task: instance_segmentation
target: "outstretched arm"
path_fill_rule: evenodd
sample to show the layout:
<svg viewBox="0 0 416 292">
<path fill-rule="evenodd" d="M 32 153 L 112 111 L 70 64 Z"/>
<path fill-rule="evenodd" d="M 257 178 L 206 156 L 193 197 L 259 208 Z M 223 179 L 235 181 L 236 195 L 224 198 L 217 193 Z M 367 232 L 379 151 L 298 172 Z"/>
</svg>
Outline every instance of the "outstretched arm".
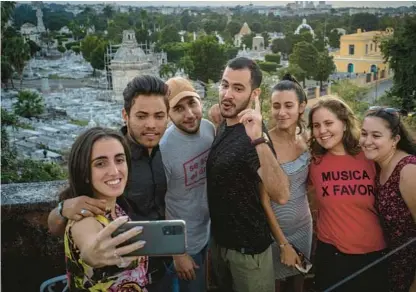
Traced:
<svg viewBox="0 0 416 292">
<path fill-rule="evenodd" d="M 106 207 L 106 200 L 100 200 L 96 199 L 86 196 L 82 196 L 73 198 L 63 201 L 62 216 L 58 213 L 58 207 L 57 207 L 51 211 L 48 217 L 48 224 L 49 230 L 53 235 L 62 236 L 64 233 L 66 224 L 68 219 L 78 221 L 85 217 L 89 217 L 97 215 L 104 215 Z"/>
</svg>

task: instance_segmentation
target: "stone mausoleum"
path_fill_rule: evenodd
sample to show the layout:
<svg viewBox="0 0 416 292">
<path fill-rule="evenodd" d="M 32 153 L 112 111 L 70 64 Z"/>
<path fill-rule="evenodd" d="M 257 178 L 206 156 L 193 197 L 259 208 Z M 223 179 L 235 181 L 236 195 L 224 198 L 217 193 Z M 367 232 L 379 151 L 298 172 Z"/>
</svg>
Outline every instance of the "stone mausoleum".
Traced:
<svg viewBox="0 0 416 292">
<path fill-rule="evenodd" d="M 123 100 L 123 91 L 126 87 L 127 83 L 135 77 L 142 74 L 158 75 L 160 65 L 166 63 L 167 61 L 166 53 L 154 53 L 153 48 L 146 53 L 137 43 L 134 30 L 124 30 L 123 35 L 122 44 L 115 54 L 110 65 L 112 77 L 112 86 L 116 100 Z"/>
</svg>

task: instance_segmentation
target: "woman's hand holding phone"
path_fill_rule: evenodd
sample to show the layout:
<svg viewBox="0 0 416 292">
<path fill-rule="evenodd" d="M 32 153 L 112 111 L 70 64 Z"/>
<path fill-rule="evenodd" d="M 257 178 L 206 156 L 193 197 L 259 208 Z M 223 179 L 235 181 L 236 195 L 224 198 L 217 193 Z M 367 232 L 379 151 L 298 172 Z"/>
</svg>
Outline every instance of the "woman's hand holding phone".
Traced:
<svg viewBox="0 0 416 292">
<path fill-rule="evenodd" d="M 104 228 L 99 232 L 93 241 L 92 241 L 81 250 L 81 258 L 89 265 L 96 268 L 107 266 L 116 265 L 120 267 L 126 267 L 134 260 L 139 257 L 123 257 L 123 256 L 143 247 L 145 243 L 144 241 L 138 241 L 128 245 L 117 248 L 119 245 L 142 232 L 142 227 L 137 227 L 133 228 L 114 237 L 112 237 L 113 232 L 119 228 L 122 225 L 127 222 L 128 218 L 126 217 L 119 217 Z"/>
<path fill-rule="evenodd" d="M 285 265 L 289 266 L 290 267 L 295 267 L 296 264 L 300 266 L 302 266 L 302 262 L 299 256 L 292 246 L 293 245 L 287 244 L 280 248 L 281 252 L 280 254 L 281 262 Z"/>
</svg>

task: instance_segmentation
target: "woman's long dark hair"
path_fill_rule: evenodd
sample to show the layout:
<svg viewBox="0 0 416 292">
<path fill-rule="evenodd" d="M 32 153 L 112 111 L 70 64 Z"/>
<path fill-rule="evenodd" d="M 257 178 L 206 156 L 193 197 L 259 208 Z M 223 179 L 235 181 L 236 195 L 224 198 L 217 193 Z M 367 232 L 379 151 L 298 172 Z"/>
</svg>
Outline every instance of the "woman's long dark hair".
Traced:
<svg viewBox="0 0 416 292">
<path fill-rule="evenodd" d="M 399 112 L 395 113 L 388 112 L 384 109 L 379 109 L 375 111 L 369 111 L 364 117 L 377 117 L 385 121 L 387 126 L 390 130 L 392 134 L 392 138 L 398 135 L 400 136 L 400 140 L 397 144 L 396 148 L 405 152 L 412 155 L 416 155 L 416 145 L 415 136 L 411 134 L 406 126 L 401 119 Z"/>
<path fill-rule="evenodd" d="M 93 186 L 91 180 L 91 158 L 93 145 L 99 140 L 104 139 L 115 139 L 120 142 L 124 149 L 129 172 L 130 175 L 131 163 L 131 156 L 128 144 L 122 134 L 117 131 L 111 129 L 99 127 L 94 127 L 83 132 L 76 140 L 72 146 L 69 157 L 68 163 L 69 183 L 69 187 L 60 194 L 60 200 L 64 200 L 84 195 L 92 197 L 93 195 Z"/>
<path fill-rule="evenodd" d="M 283 76 L 282 80 L 275 85 L 272 90 L 272 93 L 276 91 L 294 91 L 297 97 L 299 104 L 299 105 L 303 103 L 307 104 L 307 97 L 305 92 L 300 84 L 296 79 L 295 77 L 288 73 Z M 306 127 L 306 123 L 304 119 L 303 118 L 303 113 L 300 113 L 297 121 L 297 125 L 299 128 L 299 133 L 297 134 L 301 134 L 304 131 Z"/>
</svg>

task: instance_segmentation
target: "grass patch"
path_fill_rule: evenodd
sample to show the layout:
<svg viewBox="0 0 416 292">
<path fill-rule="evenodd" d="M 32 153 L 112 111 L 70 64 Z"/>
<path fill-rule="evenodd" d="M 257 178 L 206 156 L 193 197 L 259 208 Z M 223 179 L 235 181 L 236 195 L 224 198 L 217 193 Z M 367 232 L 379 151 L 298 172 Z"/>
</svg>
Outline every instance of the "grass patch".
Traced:
<svg viewBox="0 0 416 292">
<path fill-rule="evenodd" d="M 19 123 L 18 122 L 17 127 L 24 129 L 31 130 L 35 130 L 35 129 L 32 125 L 24 123 Z"/>
<path fill-rule="evenodd" d="M 89 122 L 90 121 L 85 120 L 81 120 L 71 119 L 69 123 L 80 126 L 87 126 Z"/>
</svg>

